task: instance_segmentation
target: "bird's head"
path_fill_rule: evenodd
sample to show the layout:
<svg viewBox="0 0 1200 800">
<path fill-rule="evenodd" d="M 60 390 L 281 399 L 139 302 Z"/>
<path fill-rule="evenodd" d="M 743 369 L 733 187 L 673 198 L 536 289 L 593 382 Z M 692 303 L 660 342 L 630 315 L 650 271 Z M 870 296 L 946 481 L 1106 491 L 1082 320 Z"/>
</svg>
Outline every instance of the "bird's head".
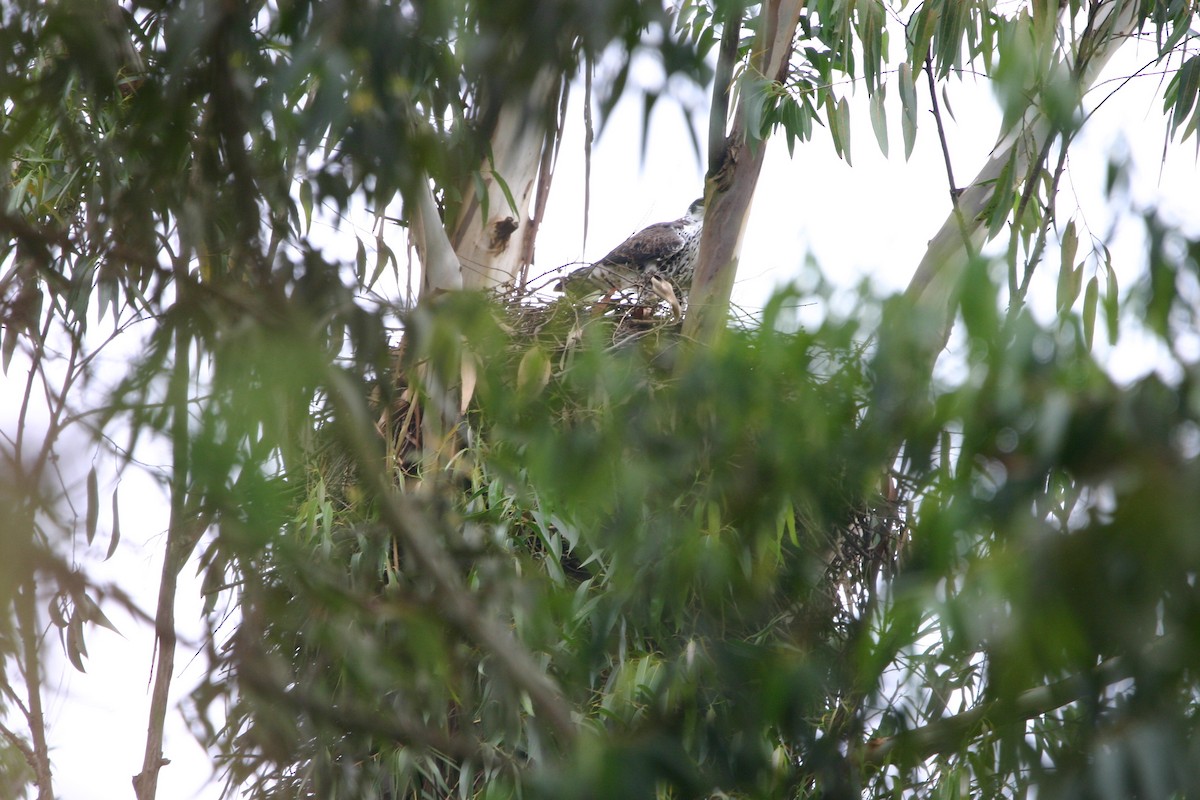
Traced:
<svg viewBox="0 0 1200 800">
<path fill-rule="evenodd" d="M 704 198 L 699 198 L 690 205 L 688 211 L 688 217 L 697 221 L 703 220 L 704 216 Z"/>
</svg>

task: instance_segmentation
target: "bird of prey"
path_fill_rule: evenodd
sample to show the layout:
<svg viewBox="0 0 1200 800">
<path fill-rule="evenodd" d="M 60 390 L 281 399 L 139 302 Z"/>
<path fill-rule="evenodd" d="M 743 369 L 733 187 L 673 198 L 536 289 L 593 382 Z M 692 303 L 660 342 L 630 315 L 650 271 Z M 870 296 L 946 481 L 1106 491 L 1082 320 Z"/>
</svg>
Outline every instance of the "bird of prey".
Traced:
<svg viewBox="0 0 1200 800">
<path fill-rule="evenodd" d="M 559 283 L 558 288 L 566 293 L 580 295 L 601 291 L 611 294 L 633 288 L 648 289 L 670 304 L 677 318 L 681 313 L 676 288 L 686 293 L 690 286 L 697 258 L 704 215 L 703 199 L 698 199 L 691 204 L 686 215 L 674 221 L 653 224 L 631 236 L 598 261 L 575 270 Z"/>
</svg>

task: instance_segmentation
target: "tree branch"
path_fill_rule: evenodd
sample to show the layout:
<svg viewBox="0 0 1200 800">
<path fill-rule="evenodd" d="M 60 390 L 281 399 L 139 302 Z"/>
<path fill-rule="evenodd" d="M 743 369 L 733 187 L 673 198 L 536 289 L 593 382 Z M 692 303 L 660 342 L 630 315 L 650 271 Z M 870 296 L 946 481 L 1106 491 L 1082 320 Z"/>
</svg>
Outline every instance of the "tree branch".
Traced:
<svg viewBox="0 0 1200 800">
<path fill-rule="evenodd" d="M 710 164 L 717 164 L 706 176 L 705 197 L 706 201 L 705 222 L 683 330 L 684 337 L 704 342 L 712 342 L 725 328 L 733 283 L 737 273 L 738 257 L 752 199 L 765 157 L 766 144 L 757 131 L 747 131 L 746 104 L 753 99 L 741 96 L 730 136 L 722 143 L 716 159 L 710 151 Z M 804 0 L 772 0 L 763 4 L 762 25 L 754 67 L 767 79 L 779 81 L 785 77 L 792 52 L 792 45 Z"/>
<path fill-rule="evenodd" d="M 42 683 L 37 627 L 36 595 L 37 581 L 34 573 L 31 569 L 17 592 L 15 609 L 22 640 L 24 677 L 28 702 L 27 718 L 33 744 L 32 751 L 33 759 L 30 764 L 34 772 L 38 791 L 38 800 L 54 800 L 52 776 L 41 695 Z"/>
<path fill-rule="evenodd" d="M 187 491 L 190 468 L 189 398 L 191 337 L 184 325 L 175 327 L 174 362 L 168 388 L 168 401 L 172 407 L 171 429 L 172 467 L 170 490 L 170 512 L 155 621 L 156 639 L 156 666 L 142 771 L 132 779 L 138 800 L 153 800 L 156 795 L 159 770 L 168 762 L 162 757 L 165 719 L 173 673 L 177 638 L 174 619 L 178 575 L 207 525 L 188 513 Z M 187 263 L 182 255 L 175 260 L 176 284 L 182 303 L 187 297 Z"/>
<path fill-rule="evenodd" d="M 925 70 L 928 81 L 931 103 L 931 112 L 934 117 L 943 155 L 948 181 L 953 214 L 959 227 L 966 256 L 973 259 L 976 249 L 972 246 L 970 234 L 959 203 L 959 197 L 962 192 L 955 181 L 945 128 L 938 101 L 932 58 L 929 51 L 925 57 Z"/>
<path fill-rule="evenodd" d="M 724 24 L 713 85 L 708 134 L 708 174 L 715 174 L 720 167 L 724 153 L 734 68 L 737 60 L 744 6 L 743 0 L 732 0 Z"/>
</svg>

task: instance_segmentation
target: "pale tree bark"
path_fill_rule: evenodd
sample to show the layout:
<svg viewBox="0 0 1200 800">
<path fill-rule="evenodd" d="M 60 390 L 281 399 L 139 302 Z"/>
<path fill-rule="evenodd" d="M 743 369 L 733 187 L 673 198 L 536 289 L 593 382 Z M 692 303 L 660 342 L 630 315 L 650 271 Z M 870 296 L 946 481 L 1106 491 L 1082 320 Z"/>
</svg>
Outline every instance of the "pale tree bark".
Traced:
<svg viewBox="0 0 1200 800">
<path fill-rule="evenodd" d="M 489 140 L 490 155 L 480 166 L 480 176 L 487 203 L 477 194 L 474 178 L 459 190 L 465 200 L 449 226 L 439 213 L 428 181 L 420 181 L 405 199 L 410 208 L 411 234 L 422 267 L 421 302 L 429 302 L 441 293 L 465 289 L 488 290 L 504 286 L 523 287 L 527 267 L 531 263 L 537 227 L 549 191 L 553 162 L 561 134 L 561 125 L 549 126 L 546 111 L 564 96 L 564 77 L 544 71 L 535 81 L 528 95 L 506 103 L 496 110 Z M 458 423 L 470 401 L 474 383 L 475 366 L 471 354 L 464 352 L 459 376 L 437 375 L 425 364 L 418 371 L 426 392 L 426 407 L 421 416 L 423 449 L 427 468 L 446 463 L 454 450 Z"/>
<path fill-rule="evenodd" d="M 544 72 L 534 82 L 529 97 L 503 104 L 498 112 L 490 140 L 490 156 L 480 166 L 480 177 L 486 197 L 486 219 L 483 199 L 479 197 L 473 180 L 460 188 L 464 201 L 453 224 L 450 241 L 462 265 L 463 287 L 469 289 L 490 289 L 502 286 L 522 286 L 533 252 L 533 239 L 549 185 L 551 156 L 556 150 L 558 132 L 545 124 L 544 111 L 565 91 L 562 76 Z M 510 206 L 506 186 L 517 208 Z"/>
<path fill-rule="evenodd" d="M 725 120 L 714 120 L 710 128 L 710 167 L 705 189 L 706 211 L 699 255 L 689 297 L 689 307 L 683 330 L 684 337 L 704 342 L 712 342 L 725 328 L 731 292 L 738 265 L 739 254 L 752 199 L 761 171 L 767 142 L 758 138 L 760 132 L 747 130 L 747 97 L 741 96 L 730 134 L 721 141 L 714 134 L 724 130 Z M 769 80 L 781 81 L 785 76 L 793 49 L 793 41 L 804 0 L 767 0 L 760 13 L 761 27 L 751 68 Z M 727 22 L 726 37 L 738 34 L 728 28 L 735 20 L 731 17 Z M 713 109 L 725 108 L 724 103 L 716 102 Z M 718 86 L 717 91 L 728 91 L 729 87 Z M 722 61 L 728 51 L 722 46 Z M 727 74 L 720 67 L 717 74 Z"/>
<path fill-rule="evenodd" d="M 444 228 L 428 180 L 419 180 L 413 190 L 410 200 L 410 231 L 422 269 L 421 298 L 427 299 L 440 293 L 463 288 L 463 278 L 461 266 Z"/>
<path fill-rule="evenodd" d="M 927 330 L 929 355 L 933 360 L 946 344 L 954 320 L 957 297 L 970 254 L 977 253 L 984 242 L 987 229 L 986 211 L 994 197 L 997 180 L 1010 162 L 1017 186 L 1036 178 L 1048 147 L 1058 133 L 1035 101 L 1017 124 L 1001 135 L 988 160 L 973 181 L 959 195 L 955 212 L 951 213 L 932 239 L 907 288 L 907 295 L 921 314 L 932 322 Z M 1097 5 L 1097 13 L 1071 50 L 1075 63 L 1065 64 L 1077 81 L 1081 97 L 1095 81 L 1106 64 L 1139 25 L 1138 3 L 1133 0 L 1119 0 Z"/>
</svg>

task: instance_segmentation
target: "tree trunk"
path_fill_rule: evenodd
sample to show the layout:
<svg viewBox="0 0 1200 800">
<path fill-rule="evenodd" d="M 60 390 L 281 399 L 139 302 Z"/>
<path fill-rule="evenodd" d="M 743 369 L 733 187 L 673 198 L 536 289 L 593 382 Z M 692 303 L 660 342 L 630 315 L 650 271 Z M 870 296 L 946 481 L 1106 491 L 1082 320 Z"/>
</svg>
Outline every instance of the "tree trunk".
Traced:
<svg viewBox="0 0 1200 800">
<path fill-rule="evenodd" d="M 706 179 L 706 210 L 699 254 L 689 298 L 689 308 L 683 331 L 684 337 L 704 342 L 713 342 L 725 328 L 731 292 L 737 270 L 739 253 L 753 195 L 763 164 L 766 142 L 758 138 L 758 131 L 746 130 L 748 99 L 744 96 L 740 99 L 732 130 L 723 145 L 723 152 L 715 159 L 710 152 L 710 171 Z M 756 46 L 757 56 L 751 67 L 774 80 L 781 80 L 788 67 L 799 16 L 803 6 L 802 0 L 769 0 L 760 17 L 763 27 Z"/>
<path fill-rule="evenodd" d="M 490 289 L 501 286 L 521 286 L 532 257 L 536 222 L 531 217 L 531 205 L 541 170 L 543 185 L 549 179 L 543 166 L 545 152 L 555 148 L 559 134 L 545 123 L 545 112 L 564 90 L 562 77 L 545 72 L 535 80 L 528 98 L 500 107 L 490 139 L 491 157 L 479 166 L 487 207 L 472 182 L 460 189 L 464 202 L 453 224 L 450 242 L 462 265 L 462 286 L 468 289 Z M 515 210 L 509 203 L 508 192 L 516 206 Z"/>
</svg>

